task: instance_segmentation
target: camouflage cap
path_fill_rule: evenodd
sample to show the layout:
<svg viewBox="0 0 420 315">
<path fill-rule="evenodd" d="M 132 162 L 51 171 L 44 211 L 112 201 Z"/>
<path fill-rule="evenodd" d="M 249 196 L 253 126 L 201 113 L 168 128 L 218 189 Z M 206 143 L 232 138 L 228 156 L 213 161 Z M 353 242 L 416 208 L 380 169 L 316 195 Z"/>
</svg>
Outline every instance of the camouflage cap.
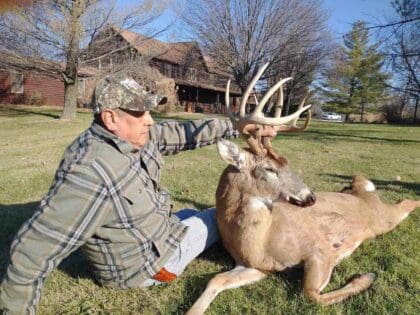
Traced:
<svg viewBox="0 0 420 315">
<path fill-rule="evenodd" d="M 92 105 L 94 113 L 99 113 L 105 109 L 121 108 L 134 111 L 147 111 L 156 106 L 157 105 L 166 103 L 167 98 L 156 94 L 148 90 L 132 78 L 125 76 L 115 76 L 109 75 L 104 78 L 96 85 Z"/>
</svg>

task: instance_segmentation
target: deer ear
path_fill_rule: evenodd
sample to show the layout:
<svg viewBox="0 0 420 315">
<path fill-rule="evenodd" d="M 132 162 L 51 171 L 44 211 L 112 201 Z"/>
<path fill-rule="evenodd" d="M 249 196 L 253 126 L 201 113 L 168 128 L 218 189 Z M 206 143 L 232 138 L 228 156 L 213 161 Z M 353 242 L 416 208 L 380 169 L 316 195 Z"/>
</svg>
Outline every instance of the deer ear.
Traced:
<svg viewBox="0 0 420 315">
<path fill-rule="evenodd" d="M 224 139 L 221 139 L 217 141 L 217 146 L 219 154 L 223 160 L 224 160 L 228 163 L 236 167 L 240 170 L 245 166 L 245 163 L 247 156 L 248 153 L 243 150 L 242 150 L 235 144 L 234 143 Z"/>
</svg>

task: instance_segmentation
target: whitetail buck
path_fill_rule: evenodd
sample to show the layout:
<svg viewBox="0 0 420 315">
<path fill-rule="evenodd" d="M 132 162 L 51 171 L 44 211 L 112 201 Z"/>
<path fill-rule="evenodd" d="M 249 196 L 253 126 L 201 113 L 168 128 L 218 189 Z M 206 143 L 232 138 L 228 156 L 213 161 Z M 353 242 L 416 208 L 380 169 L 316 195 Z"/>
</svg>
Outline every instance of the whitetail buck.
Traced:
<svg viewBox="0 0 420 315">
<path fill-rule="evenodd" d="M 219 229 L 224 246 L 233 257 L 237 265 L 233 270 L 216 275 L 209 283 L 203 293 L 188 312 L 188 314 L 202 314 L 220 291 L 252 283 L 263 279 L 268 273 L 281 271 L 289 267 L 304 266 L 304 292 L 307 297 L 316 302 L 327 305 L 341 301 L 370 287 L 374 279 L 374 274 L 366 274 L 356 278 L 340 289 L 326 293 L 321 293 L 330 280 L 333 268 L 344 258 L 348 256 L 365 240 L 387 232 L 396 227 L 411 211 L 420 206 L 420 201 L 405 200 L 395 205 L 384 204 L 376 194 L 374 184 L 361 176 L 354 176 L 351 188 L 339 192 L 321 192 L 316 194 L 316 204 L 312 193 L 286 166 L 286 160 L 274 152 L 269 145 L 258 144 L 257 148 L 252 148 L 253 153 L 241 149 L 233 143 L 222 139 L 218 144 L 219 155 L 230 164 L 224 171 L 220 179 L 216 194 L 217 220 Z M 241 118 L 235 120 L 238 126 L 245 126 L 245 116 L 248 122 L 254 122 L 242 112 Z M 296 128 L 294 123 L 289 125 L 292 129 Z M 247 141 L 253 146 L 256 141 Z"/>
</svg>

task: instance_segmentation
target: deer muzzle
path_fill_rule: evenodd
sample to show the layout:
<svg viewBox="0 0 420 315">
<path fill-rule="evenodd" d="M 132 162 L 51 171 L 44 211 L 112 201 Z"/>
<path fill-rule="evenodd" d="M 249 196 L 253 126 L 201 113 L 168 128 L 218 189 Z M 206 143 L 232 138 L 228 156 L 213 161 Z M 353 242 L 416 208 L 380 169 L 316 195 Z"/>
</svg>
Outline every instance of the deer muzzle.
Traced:
<svg viewBox="0 0 420 315">
<path fill-rule="evenodd" d="M 301 207 L 305 207 L 312 206 L 316 201 L 316 197 L 314 193 L 308 189 L 303 189 L 300 193 L 296 195 L 292 195 L 288 197 L 288 201 L 293 204 Z"/>
</svg>

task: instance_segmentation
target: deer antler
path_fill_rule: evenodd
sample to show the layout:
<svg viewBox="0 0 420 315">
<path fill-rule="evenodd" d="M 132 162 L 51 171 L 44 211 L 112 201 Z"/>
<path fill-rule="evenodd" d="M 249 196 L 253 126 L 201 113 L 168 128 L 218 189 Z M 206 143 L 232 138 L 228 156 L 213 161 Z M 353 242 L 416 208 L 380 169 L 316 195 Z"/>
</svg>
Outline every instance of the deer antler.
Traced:
<svg viewBox="0 0 420 315">
<path fill-rule="evenodd" d="M 282 131 L 288 132 L 286 131 L 298 132 L 305 131 L 309 126 L 312 115 L 312 113 L 310 109 L 307 112 L 307 117 L 305 122 L 303 126 L 301 127 L 297 126 L 297 124 L 298 118 L 296 118 L 290 122 L 287 126 L 284 126 L 284 129 L 278 130 L 284 132 Z M 303 109 L 302 108 L 306 101 L 309 96 L 309 91 L 306 91 L 306 93 L 304 97 L 297 110 Z"/>
<path fill-rule="evenodd" d="M 252 150 L 257 154 L 264 154 L 268 151 L 269 142 L 265 141 L 262 143 L 261 138 L 258 131 L 259 127 L 254 135 L 250 135 L 245 129 L 245 127 L 250 124 L 277 126 L 282 126 L 281 128 L 277 128 L 278 131 L 304 131 L 309 125 L 311 117 L 310 111 L 308 111 L 307 119 L 303 127 L 298 127 L 296 123 L 300 115 L 311 108 L 311 105 L 303 106 L 308 96 L 308 93 L 304 98 L 296 112 L 287 116 L 281 117 L 281 110 L 283 106 L 283 84 L 292 79 L 291 77 L 283 79 L 278 82 L 268 90 L 259 103 L 255 96 L 256 104 L 256 108 L 252 113 L 248 114 L 245 113 L 246 105 L 253 89 L 269 64 L 267 63 L 261 67 L 248 86 L 242 98 L 239 110 L 239 114 L 234 114 L 230 107 L 229 100 L 230 80 L 228 80 L 226 88 L 225 100 L 227 108 L 228 115 L 235 127 L 246 139 Z M 264 107 L 277 90 L 279 90 L 275 113 L 275 117 L 265 117 L 263 111 Z"/>
</svg>

